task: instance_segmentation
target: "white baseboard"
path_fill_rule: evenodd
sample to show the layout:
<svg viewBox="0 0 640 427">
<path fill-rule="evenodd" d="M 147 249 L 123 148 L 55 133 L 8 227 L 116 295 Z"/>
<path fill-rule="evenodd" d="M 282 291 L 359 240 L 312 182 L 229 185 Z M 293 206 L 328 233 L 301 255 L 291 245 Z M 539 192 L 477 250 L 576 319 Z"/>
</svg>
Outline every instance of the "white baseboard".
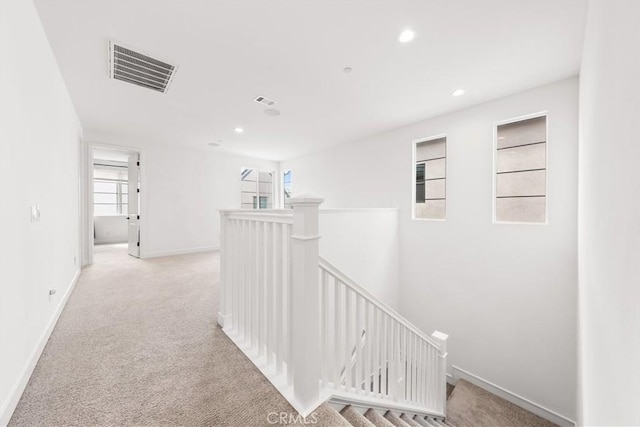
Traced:
<svg viewBox="0 0 640 427">
<path fill-rule="evenodd" d="M 10 392 L 8 398 L 0 408 L 0 427 L 6 427 L 9 422 L 35 368 L 39 359 L 58 320 L 80 276 L 81 271 L 77 270 L 66 292 L 59 303 L 51 319 L 30 356 L 20 375 L 19 380 L 15 383 Z"/>
<path fill-rule="evenodd" d="M 447 381 L 453 384 L 458 380 L 462 379 L 479 387 L 522 408 L 562 427 L 576 427 L 576 422 L 538 404 L 507 390 L 456 366 L 452 365 L 453 372 L 450 376 L 453 381 Z"/>
<path fill-rule="evenodd" d="M 229 315 L 225 315 L 221 312 L 219 312 L 218 315 L 218 323 L 223 329 L 225 326 L 225 324 L 229 324 L 228 320 L 230 320 L 231 316 Z"/>
<path fill-rule="evenodd" d="M 146 259 L 162 257 L 180 255 L 195 253 L 217 251 L 221 248 L 218 246 L 212 246 L 210 247 L 190 248 L 177 250 L 145 253 L 141 255 L 141 259 Z"/>
</svg>

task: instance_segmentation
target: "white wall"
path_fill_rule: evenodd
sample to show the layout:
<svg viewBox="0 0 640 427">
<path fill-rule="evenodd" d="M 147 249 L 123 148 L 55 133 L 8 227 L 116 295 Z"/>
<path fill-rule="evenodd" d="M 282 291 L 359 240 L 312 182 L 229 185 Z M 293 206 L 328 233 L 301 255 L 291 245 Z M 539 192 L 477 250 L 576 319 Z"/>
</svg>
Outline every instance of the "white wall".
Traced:
<svg viewBox="0 0 640 427">
<path fill-rule="evenodd" d="M 293 169 L 294 194 L 313 194 L 326 198 L 323 207 L 400 207 L 400 245 L 401 313 L 429 333 L 435 329 L 450 334 L 449 359 L 451 363 L 549 409 L 571 419 L 575 418 L 577 259 L 577 199 L 578 79 L 574 78 L 360 140 L 327 151 L 281 163 L 282 169 Z M 549 225 L 492 225 L 493 122 L 542 111 L 549 113 L 548 182 Z M 445 222 L 411 221 L 412 140 L 447 133 L 448 140 L 447 155 L 447 218 Z"/>
<path fill-rule="evenodd" d="M 320 255 L 374 295 L 395 310 L 399 310 L 399 230 L 397 209 L 330 209 L 320 211 Z"/>
<path fill-rule="evenodd" d="M 580 84 L 580 226 L 579 233 L 580 267 L 579 304 L 580 352 L 579 421 L 581 425 L 640 425 L 640 182 L 638 124 L 640 113 L 640 92 L 637 85 L 640 72 L 640 27 L 637 22 L 640 15 L 640 3 L 636 0 L 590 0 Z"/>
<path fill-rule="evenodd" d="M 79 268 L 76 263 L 79 252 L 78 182 L 78 154 L 81 136 L 81 128 L 32 1 L 18 0 L 1 0 L 0 5 L 0 426 L 7 423 L 68 294 Z M 40 205 L 41 222 L 30 222 L 31 205 Z M 49 288 L 55 288 L 58 292 L 49 298 Z"/>
<path fill-rule="evenodd" d="M 94 216 L 95 244 L 101 244 L 124 243 L 128 242 L 128 222 L 126 216 L 115 215 L 111 216 Z"/>
<path fill-rule="evenodd" d="M 240 171 L 242 167 L 253 167 L 267 171 L 277 171 L 278 163 L 227 154 L 211 148 L 201 150 L 141 142 L 133 143 L 124 139 L 101 137 L 93 137 L 92 142 L 102 145 L 108 144 L 140 150 L 141 156 L 141 257 L 152 257 L 219 248 L 219 209 L 238 209 L 240 205 Z"/>
</svg>

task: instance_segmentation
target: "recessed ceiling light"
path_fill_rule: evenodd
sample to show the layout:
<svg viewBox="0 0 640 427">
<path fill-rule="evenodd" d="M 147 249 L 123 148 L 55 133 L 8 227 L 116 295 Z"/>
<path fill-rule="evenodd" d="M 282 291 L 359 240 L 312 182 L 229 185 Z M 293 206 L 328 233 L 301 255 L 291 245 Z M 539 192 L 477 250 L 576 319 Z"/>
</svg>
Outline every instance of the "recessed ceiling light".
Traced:
<svg viewBox="0 0 640 427">
<path fill-rule="evenodd" d="M 406 29 L 400 34 L 398 38 L 399 42 L 403 43 L 407 43 L 411 41 L 415 38 L 415 32 L 409 29 Z"/>
<path fill-rule="evenodd" d="M 264 114 L 270 116 L 274 117 L 280 115 L 280 111 L 276 109 L 266 109 L 265 111 L 264 109 Z"/>
<path fill-rule="evenodd" d="M 343 67 L 343 72 L 346 73 L 350 73 L 352 72 L 352 68 L 350 67 L 345 67 L 344 69 Z"/>
<path fill-rule="evenodd" d="M 236 127 L 234 130 L 235 132 L 239 134 L 244 132 L 244 129 L 240 127 Z"/>
<path fill-rule="evenodd" d="M 219 143 L 215 142 L 212 142 L 208 143 L 209 146 L 214 147 L 219 147 L 220 145 Z"/>
<path fill-rule="evenodd" d="M 452 95 L 457 97 L 458 96 L 464 95 L 465 91 L 464 89 L 458 89 L 456 90 L 452 93 Z"/>
</svg>

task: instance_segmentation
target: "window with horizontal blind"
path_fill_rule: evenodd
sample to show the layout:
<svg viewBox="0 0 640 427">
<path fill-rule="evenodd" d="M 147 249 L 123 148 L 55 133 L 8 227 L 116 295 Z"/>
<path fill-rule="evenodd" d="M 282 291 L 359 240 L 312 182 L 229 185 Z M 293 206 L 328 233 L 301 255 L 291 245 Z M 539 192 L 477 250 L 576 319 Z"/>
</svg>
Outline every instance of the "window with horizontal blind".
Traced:
<svg viewBox="0 0 640 427">
<path fill-rule="evenodd" d="M 546 223 L 546 194 L 547 116 L 540 116 L 513 122 L 497 125 L 496 137 L 495 178 L 495 222 L 542 223 Z"/>
<path fill-rule="evenodd" d="M 414 219 L 445 219 L 446 215 L 446 137 L 437 137 L 429 139 L 415 142 L 414 181 L 415 185 L 414 204 Z"/>
<path fill-rule="evenodd" d="M 94 216 L 126 215 L 128 211 L 128 183 L 126 180 L 114 179 L 103 179 L 94 179 Z"/>
</svg>

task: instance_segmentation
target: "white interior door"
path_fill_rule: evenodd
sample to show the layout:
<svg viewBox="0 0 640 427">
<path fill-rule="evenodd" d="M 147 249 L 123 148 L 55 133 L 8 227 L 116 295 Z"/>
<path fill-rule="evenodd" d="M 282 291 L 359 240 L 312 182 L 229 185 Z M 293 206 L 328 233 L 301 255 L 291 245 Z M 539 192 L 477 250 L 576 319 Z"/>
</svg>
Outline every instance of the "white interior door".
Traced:
<svg viewBox="0 0 640 427">
<path fill-rule="evenodd" d="M 139 198 L 140 193 L 139 184 L 139 153 L 131 154 L 128 158 L 128 254 L 135 257 L 140 257 L 140 221 Z"/>
</svg>

